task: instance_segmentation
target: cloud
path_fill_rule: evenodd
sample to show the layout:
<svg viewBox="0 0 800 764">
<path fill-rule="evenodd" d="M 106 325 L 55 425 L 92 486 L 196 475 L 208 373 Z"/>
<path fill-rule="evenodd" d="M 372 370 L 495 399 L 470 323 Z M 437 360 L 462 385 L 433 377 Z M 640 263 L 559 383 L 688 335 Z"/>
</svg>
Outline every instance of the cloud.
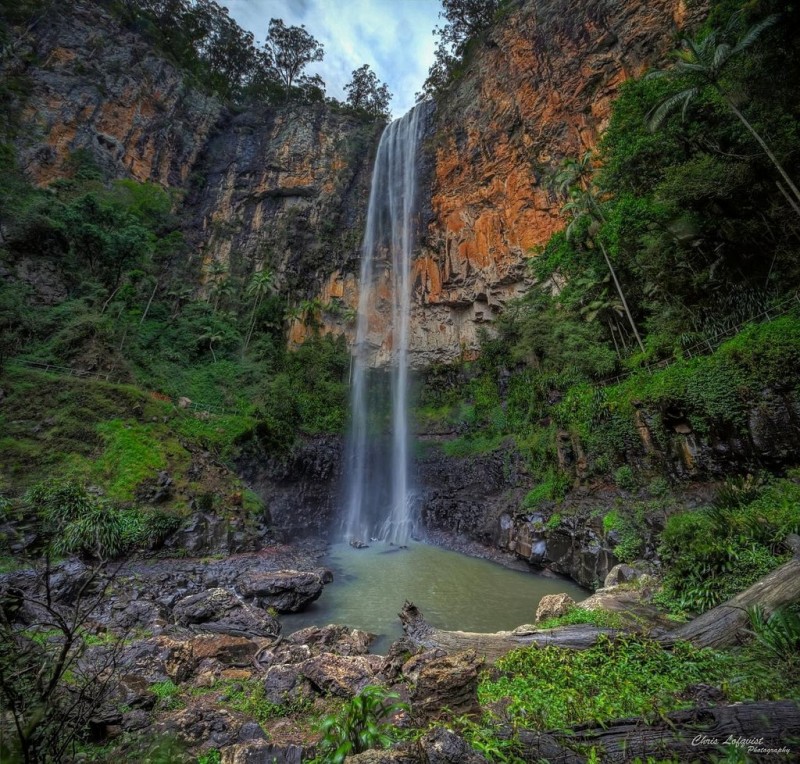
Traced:
<svg viewBox="0 0 800 764">
<path fill-rule="evenodd" d="M 258 42 L 263 41 L 270 18 L 280 18 L 290 25 L 303 25 L 325 47 L 325 59 L 309 68 L 309 73 L 319 73 L 326 82 L 328 95 L 344 100 L 344 87 L 350 79 L 353 70 L 367 62 L 380 79 L 386 82 L 394 96 L 391 105 L 394 117 L 401 116 L 413 106 L 415 93 L 420 90 L 432 62 L 435 48 L 432 30 L 437 23 L 440 6 L 439 0 L 345 0 L 342 4 L 336 0 L 228 0 L 230 15 L 244 28 L 252 31 Z"/>
</svg>

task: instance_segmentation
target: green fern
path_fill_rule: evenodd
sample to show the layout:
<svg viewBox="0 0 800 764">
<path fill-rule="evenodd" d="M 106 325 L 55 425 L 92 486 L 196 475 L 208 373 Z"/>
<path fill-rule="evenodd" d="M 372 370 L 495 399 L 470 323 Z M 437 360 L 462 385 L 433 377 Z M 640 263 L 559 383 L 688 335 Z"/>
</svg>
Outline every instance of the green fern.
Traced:
<svg viewBox="0 0 800 764">
<path fill-rule="evenodd" d="M 791 664 L 797 663 L 800 658 L 800 615 L 795 608 L 779 608 L 767 617 L 763 608 L 757 605 L 747 609 L 748 616 L 751 628 L 750 632 L 754 637 L 757 643 L 774 659 Z"/>
</svg>

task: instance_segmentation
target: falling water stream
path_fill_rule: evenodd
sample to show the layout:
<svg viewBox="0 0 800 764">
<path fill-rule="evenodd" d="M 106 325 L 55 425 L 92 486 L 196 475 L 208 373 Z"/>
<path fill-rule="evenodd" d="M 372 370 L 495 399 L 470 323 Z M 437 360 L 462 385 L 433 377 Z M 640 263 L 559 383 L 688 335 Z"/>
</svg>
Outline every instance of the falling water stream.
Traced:
<svg viewBox="0 0 800 764">
<path fill-rule="evenodd" d="M 418 106 L 386 128 L 379 144 L 373 175 L 362 254 L 358 318 L 351 387 L 351 428 L 346 457 L 345 538 L 365 541 L 374 538 L 397 544 L 405 544 L 413 529 L 414 511 L 409 472 L 408 390 L 409 384 L 408 354 L 411 292 L 410 285 L 411 259 L 415 243 L 415 210 L 417 183 L 417 148 L 423 126 L 424 106 Z M 390 340 L 391 350 L 389 396 L 384 395 L 385 375 L 373 369 L 376 355 L 385 340 L 385 332 L 370 323 L 386 312 L 391 314 Z M 388 436 L 384 431 L 387 418 L 390 422 Z"/>
<path fill-rule="evenodd" d="M 386 648 L 390 639 L 401 634 L 397 614 L 405 599 L 412 599 L 431 623 L 441 628 L 494 631 L 532 621 L 539 600 L 544 594 L 567 591 L 577 600 L 586 595 L 573 584 L 501 566 L 409 540 L 414 535 L 416 511 L 410 467 L 409 398 L 409 342 L 411 295 L 411 262 L 416 244 L 418 147 L 424 127 L 426 105 L 420 105 L 384 130 L 375 161 L 362 254 L 358 318 L 351 379 L 351 423 L 346 452 L 343 491 L 342 542 L 334 545 L 325 561 L 336 574 L 322 598 L 303 613 L 284 617 L 287 630 L 336 622 L 364 629 L 380 635 L 374 649 Z"/>
</svg>

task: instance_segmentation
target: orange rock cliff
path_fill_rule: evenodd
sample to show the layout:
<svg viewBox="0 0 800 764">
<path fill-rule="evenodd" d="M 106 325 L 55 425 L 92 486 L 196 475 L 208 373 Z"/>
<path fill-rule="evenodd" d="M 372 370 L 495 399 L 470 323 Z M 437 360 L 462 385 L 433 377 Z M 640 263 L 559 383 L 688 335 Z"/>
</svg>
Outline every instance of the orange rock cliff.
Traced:
<svg viewBox="0 0 800 764">
<path fill-rule="evenodd" d="M 204 291 L 218 266 L 243 279 L 264 266 L 276 271 L 276 285 L 297 305 L 304 299 L 351 309 L 358 305 L 358 266 L 372 163 L 381 127 L 319 105 L 250 108 L 236 114 L 192 88 L 180 72 L 93 3 L 77 0 L 66 14 L 47 20 L 19 60 L 30 85 L 16 147 L 30 178 L 43 185 L 68 174 L 77 151 L 84 150 L 113 177 L 130 177 L 177 189 L 182 200 L 196 289 Z M 478 348 L 478 328 L 491 323 L 503 306 L 530 286 L 527 260 L 563 223 L 559 213 L 561 202 L 547 187 L 547 178 L 560 161 L 594 146 L 609 117 L 611 103 L 621 83 L 664 56 L 680 27 L 694 25 L 705 15 L 704 3 L 669 0 L 570 3 L 566 0 L 527 0 L 489 32 L 435 109 L 421 159 L 420 213 L 421 245 L 413 264 L 411 355 L 415 367 L 453 360 Z M 345 311 L 317 309 L 320 328 L 307 326 L 299 317 L 290 327 L 289 343 L 301 343 L 313 330 L 353 336 Z M 384 360 L 392 341 L 388 316 L 376 315 L 376 326 L 383 326 Z M 36 269 L 30 264 L 19 264 L 26 273 Z M 378 314 L 386 301 L 375 300 Z"/>
</svg>

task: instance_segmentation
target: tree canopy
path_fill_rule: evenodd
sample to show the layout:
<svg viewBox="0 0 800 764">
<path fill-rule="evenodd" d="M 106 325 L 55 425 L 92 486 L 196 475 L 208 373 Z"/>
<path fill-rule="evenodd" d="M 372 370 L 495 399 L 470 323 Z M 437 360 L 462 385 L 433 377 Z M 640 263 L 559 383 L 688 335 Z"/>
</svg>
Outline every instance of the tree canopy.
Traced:
<svg viewBox="0 0 800 764">
<path fill-rule="evenodd" d="M 353 71 L 351 80 L 344 88 L 347 95 L 347 102 L 352 108 L 363 110 L 377 117 L 389 118 L 389 106 L 392 96 L 386 84 L 381 82 L 368 64 L 364 65 Z"/>
<path fill-rule="evenodd" d="M 288 89 L 298 85 L 311 84 L 325 87 L 319 77 L 308 77 L 303 70 L 311 63 L 323 60 L 324 54 L 323 46 L 306 30 L 305 26 L 287 26 L 282 20 L 273 18 L 270 22 L 264 48 L 270 63 L 278 75 L 283 85 Z"/>
</svg>

